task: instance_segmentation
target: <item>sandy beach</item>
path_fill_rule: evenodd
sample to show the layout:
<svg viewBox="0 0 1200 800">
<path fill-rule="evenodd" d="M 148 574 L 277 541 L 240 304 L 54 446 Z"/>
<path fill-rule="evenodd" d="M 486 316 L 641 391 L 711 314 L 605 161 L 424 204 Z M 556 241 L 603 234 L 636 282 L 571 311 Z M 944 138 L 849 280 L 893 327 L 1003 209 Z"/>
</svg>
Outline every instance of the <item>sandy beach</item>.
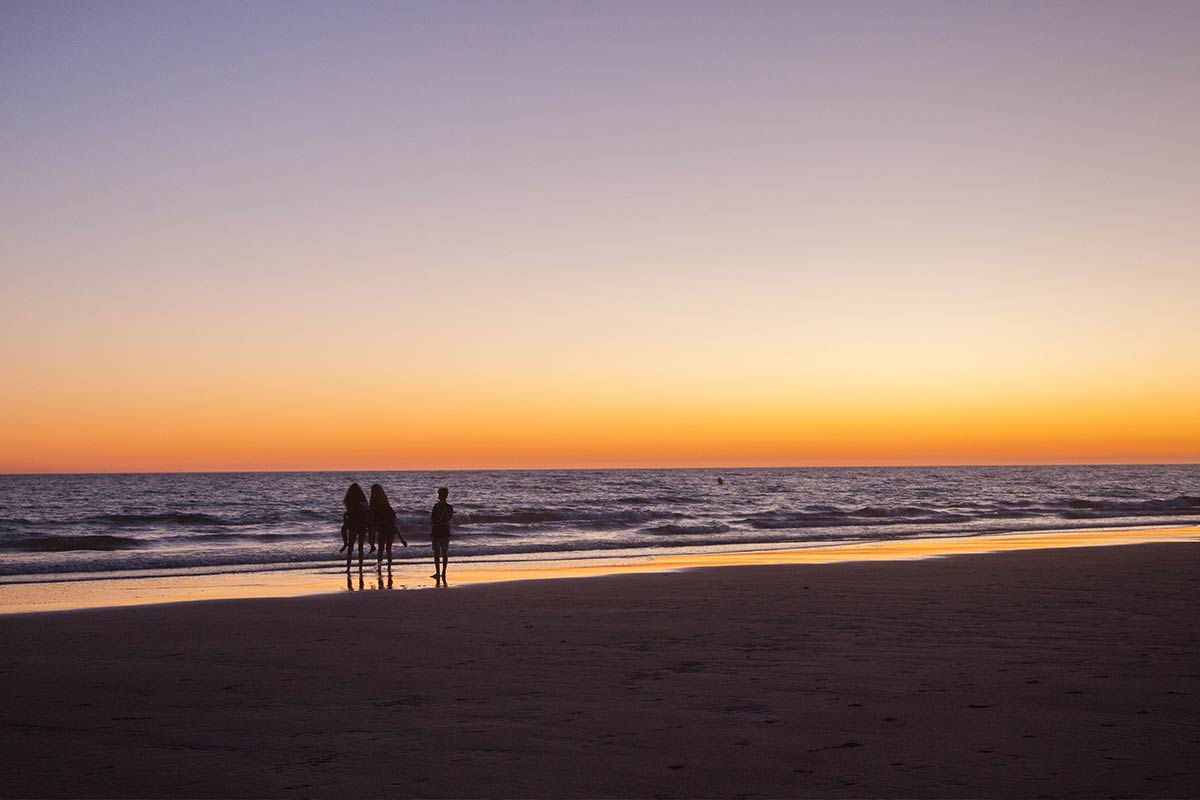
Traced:
<svg viewBox="0 0 1200 800">
<path fill-rule="evenodd" d="M 422 592 L 362 592 L 284 599 L 233 600 L 0 616 L 6 701 L 0 708 L 0 733 L 5 759 L 0 794 L 7 797 L 226 797 L 230 796 L 617 797 L 1187 797 L 1200 785 L 1200 635 L 1193 606 L 1200 582 L 1200 544 L 1179 542 L 957 556 L 930 560 L 726 567 L 591 578 L 509 582 Z"/>
</svg>

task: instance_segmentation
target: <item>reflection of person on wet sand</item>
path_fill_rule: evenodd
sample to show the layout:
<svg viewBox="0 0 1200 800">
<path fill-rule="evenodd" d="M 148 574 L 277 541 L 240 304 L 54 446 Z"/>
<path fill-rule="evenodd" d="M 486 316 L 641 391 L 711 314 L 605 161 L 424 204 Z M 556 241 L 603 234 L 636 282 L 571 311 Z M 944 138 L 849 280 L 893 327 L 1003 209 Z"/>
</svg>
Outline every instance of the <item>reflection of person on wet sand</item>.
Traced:
<svg viewBox="0 0 1200 800">
<path fill-rule="evenodd" d="M 448 488 L 444 487 L 438 489 L 438 502 L 434 505 L 431 515 L 431 535 L 435 566 L 435 572 L 431 577 L 445 581 L 450 535 L 450 521 L 454 515 L 453 506 L 446 502 L 448 495 Z"/>
<path fill-rule="evenodd" d="M 389 569 L 392 565 L 392 545 L 394 540 L 398 535 L 403 546 L 408 547 L 407 542 L 398 531 L 395 514 L 381 485 L 377 483 L 372 485 L 369 506 L 369 528 L 374 534 L 378 547 L 377 566 L 381 567 L 383 558 L 386 552 Z"/>
</svg>

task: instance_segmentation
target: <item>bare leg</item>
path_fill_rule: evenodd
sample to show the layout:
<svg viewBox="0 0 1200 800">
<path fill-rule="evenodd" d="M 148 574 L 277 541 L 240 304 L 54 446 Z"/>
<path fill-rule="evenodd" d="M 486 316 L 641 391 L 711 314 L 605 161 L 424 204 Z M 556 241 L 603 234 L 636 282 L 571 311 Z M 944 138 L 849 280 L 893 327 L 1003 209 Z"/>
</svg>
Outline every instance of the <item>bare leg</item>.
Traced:
<svg viewBox="0 0 1200 800">
<path fill-rule="evenodd" d="M 448 559 L 448 541 L 439 541 L 435 548 L 435 567 L 440 561 L 440 566 L 438 566 L 438 571 L 444 581 L 446 577 L 446 571 Z"/>
<path fill-rule="evenodd" d="M 436 542 L 432 543 L 433 556 L 434 560 L 435 572 L 431 577 L 440 578 L 441 574 L 440 570 L 438 546 Z"/>
</svg>

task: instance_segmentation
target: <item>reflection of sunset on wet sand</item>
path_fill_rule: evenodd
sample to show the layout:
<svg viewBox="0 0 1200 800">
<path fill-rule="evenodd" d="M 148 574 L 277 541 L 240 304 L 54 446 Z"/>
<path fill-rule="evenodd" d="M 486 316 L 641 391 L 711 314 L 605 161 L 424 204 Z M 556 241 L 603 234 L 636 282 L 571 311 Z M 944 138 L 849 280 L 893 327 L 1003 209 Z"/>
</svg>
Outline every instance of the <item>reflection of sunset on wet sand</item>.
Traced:
<svg viewBox="0 0 1200 800">
<path fill-rule="evenodd" d="M 701 553 L 563 560 L 550 558 L 534 562 L 468 560 L 454 564 L 449 579 L 454 587 L 510 581 L 579 578 L 618 574 L 657 573 L 704 567 L 821 564 L 869 561 L 892 561 L 1014 551 L 1124 545 L 1157 542 L 1188 542 L 1200 540 L 1200 527 L 1032 533 L 967 537 L 941 537 L 752 551 L 721 551 L 717 547 Z M 363 568 L 310 570 L 94 580 L 81 579 L 66 583 L 7 584 L 0 595 L 0 613 L 39 611 L 217 599 L 290 597 L 331 592 L 430 589 L 434 584 L 427 574 L 429 561 L 421 548 L 398 558 L 392 570 L 376 568 L 371 561 Z"/>
</svg>

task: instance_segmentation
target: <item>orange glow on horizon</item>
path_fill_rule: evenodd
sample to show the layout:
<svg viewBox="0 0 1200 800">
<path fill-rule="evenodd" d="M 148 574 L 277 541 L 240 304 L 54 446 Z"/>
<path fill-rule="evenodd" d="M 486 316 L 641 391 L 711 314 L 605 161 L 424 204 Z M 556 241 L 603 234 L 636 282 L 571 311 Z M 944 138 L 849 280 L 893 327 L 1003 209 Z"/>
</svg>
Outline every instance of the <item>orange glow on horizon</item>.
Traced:
<svg viewBox="0 0 1200 800">
<path fill-rule="evenodd" d="M 516 396 L 479 399 L 460 387 L 440 402 L 411 397 L 350 399 L 340 405 L 328 395 L 289 393 L 290 403 L 279 404 L 268 394 L 244 402 L 235 397 L 105 404 L 100 398 L 85 407 L 43 405 L 38 414 L 26 414 L 22 427 L 8 431 L 0 449 L 0 469 L 7 472 L 343 469 L 411 469 L 1012 464 L 1017 463 L 1188 463 L 1200 461 L 1200 394 L 1191 397 L 1140 395 L 1092 403 L 1087 396 L 1042 396 L 1037 401 L 999 398 L 861 398 L 839 404 L 832 398 L 795 398 L 791 402 L 724 398 L 640 398 L 618 393 L 575 396 L 547 395 L 536 405 Z"/>
</svg>

